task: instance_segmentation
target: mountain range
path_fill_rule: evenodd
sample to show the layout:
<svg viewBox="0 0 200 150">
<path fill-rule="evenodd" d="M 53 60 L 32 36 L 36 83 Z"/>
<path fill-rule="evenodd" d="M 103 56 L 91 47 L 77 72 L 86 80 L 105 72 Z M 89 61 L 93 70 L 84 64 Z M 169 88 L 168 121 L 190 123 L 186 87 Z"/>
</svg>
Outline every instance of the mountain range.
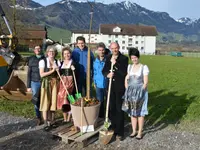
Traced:
<svg viewBox="0 0 200 150">
<path fill-rule="evenodd" d="M 184 17 L 177 20 L 173 19 L 168 13 L 164 12 L 158 12 L 149 10 L 135 3 L 125 0 L 127 1 L 113 3 L 109 4 L 105 4 L 98 2 L 94 4 L 94 16 L 93 29 L 97 30 L 100 24 L 136 24 L 153 25 L 157 27 L 158 32 L 164 33 L 166 35 L 169 33 L 173 33 L 183 35 L 187 37 L 191 36 L 196 37 L 195 40 L 199 40 L 200 34 L 200 19 L 194 20 Z M 70 30 L 73 29 L 89 29 L 90 11 L 90 5 L 86 2 L 82 2 L 74 0 L 63 0 L 59 2 L 46 6 L 42 6 L 42 5 L 31 0 L 17 0 L 16 6 L 17 12 L 17 19 L 20 23 L 25 24 L 45 24 L 56 27 Z M 6 1 L 0 0 L 0 4 L 3 5 L 4 10 L 11 20 L 13 14 L 7 10 L 11 10 L 14 6 L 11 0 Z"/>
</svg>

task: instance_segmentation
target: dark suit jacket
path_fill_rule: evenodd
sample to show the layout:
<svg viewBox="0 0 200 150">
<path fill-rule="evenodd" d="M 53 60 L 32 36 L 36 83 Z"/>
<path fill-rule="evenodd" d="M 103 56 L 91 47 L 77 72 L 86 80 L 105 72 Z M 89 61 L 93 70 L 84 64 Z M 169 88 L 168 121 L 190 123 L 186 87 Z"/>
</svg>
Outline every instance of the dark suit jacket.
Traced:
<svg viewBox="0 0 200 150">
<path fill-rule="evenodd" d="M 112 84 L 112 90 L 114 89 L 116 91 L 124 91 L 125 89 L 124 83 L 125 79 L 125 77 L 127 74 L 128 61 L 128 57 L 125 57 L 127 56 L 121 54 L 120 52 L 116 60 L 116 64 L 114 65 L 113 70 L 114 74 Z M 103 69 L 102 72 L 105 77 L 108 77 L 106 76 L 110 73 L 111 65 L 111 61 L 110 61 L 112 57 L 111 53 L 110 55 L 107 56 L 105 64 Z"/>
</svg>

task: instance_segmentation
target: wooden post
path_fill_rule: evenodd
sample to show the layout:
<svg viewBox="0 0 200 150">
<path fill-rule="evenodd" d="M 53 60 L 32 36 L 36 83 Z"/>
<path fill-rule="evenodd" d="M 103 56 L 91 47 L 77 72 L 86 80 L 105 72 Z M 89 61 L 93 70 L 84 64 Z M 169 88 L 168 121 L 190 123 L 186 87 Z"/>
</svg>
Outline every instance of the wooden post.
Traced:
<svg viewBox="0 0 200 150">
<path fill-rule="evenodd" d="M 13 0 L 14 9 L 13 10 L 13 36 L 16 36 L 16 0 Z"/>
<path fill-rule="evenodd" d="M 90 16 L 91 14 L 90 18 L 91 16 L 90 21 L 89 35 L 88 44 L 88 49 L 87 64 L 87 94 L 86 92 L 87 99 L 90 99 L 90 85 L 91 71 L 91 53 L 90 40 L 92 27 L 93 15 L 93 8 L 92 4 L 90 4 L 91 8 Z"/>
<path fill-rule="evenodd" d="M 60 55 L 61 61 L 63 61 L 62 50 L 62 38 L 60 42 L 61 46 L 61 55 L 60 53 L 61 57 Z"/>
</svg>

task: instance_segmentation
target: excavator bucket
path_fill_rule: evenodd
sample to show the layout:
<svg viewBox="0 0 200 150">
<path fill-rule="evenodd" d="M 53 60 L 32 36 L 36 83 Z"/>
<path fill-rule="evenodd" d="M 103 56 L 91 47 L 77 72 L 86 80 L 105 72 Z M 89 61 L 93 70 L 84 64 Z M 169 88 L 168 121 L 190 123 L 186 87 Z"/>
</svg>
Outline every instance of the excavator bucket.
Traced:
<svg viewBox="0 0 200 150">
<path fill-rule="evenodd" d="M 1 97 L 12 100 L 30 100 L 32 97 L 32 93 L 30 92 L 26 92 L 27 90 L 27 85 L 26 87 L 27 79 L 27 73 L 28 69 L 26 65 L 20 64 L 20 66 L 18 66 L 17 70 L 15 69 L 12 70 L 10 76 L 9 74 L 6 66 L 2 62 L 4 62 L 2 59 L 2 57 L 0 57 L 1 63 L 0 66 L 0 71 L 1 75 L 0 82 L 0 97 Z"/>
</svg>

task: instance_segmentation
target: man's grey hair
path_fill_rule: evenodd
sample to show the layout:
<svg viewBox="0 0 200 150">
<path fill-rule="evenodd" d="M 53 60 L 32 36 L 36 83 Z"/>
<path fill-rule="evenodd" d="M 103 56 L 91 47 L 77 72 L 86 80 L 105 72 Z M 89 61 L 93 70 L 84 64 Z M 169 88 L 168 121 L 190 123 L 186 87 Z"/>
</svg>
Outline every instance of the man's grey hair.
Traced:
<svg viewBox="0 0 200 150">
<path fill-rule="evenodd" d="M 112 44 L 116 44 L 119 48 L 120 46 L 118 42 L 117 42 L 113 42 L 110 44 L 110 48 Z"/>
</svg>

